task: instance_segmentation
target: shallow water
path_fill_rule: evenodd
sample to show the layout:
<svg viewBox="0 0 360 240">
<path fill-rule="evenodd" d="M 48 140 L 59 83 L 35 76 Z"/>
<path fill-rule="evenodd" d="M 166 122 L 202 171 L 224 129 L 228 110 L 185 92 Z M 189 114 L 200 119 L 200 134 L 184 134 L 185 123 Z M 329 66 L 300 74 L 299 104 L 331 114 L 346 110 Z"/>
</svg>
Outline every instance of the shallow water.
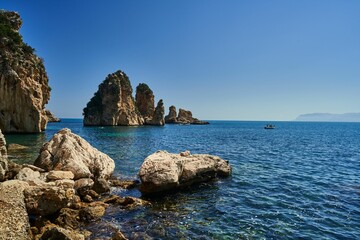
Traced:
<svg viewBox="0 0 360 240">
<path fill-rule="evenodd" d="M 157 150 L 163 149 L 173 153 L 188 150 L 194 153 L 207 153 L 217 155 L 229 161 L 233 167 L 232 177 L 215 182 L 203 184 L 156 199 L 151 200 L 154 205 L 129 211 L 116 208 L 110 208 L 101 223 L 94 223 L 92 228 L 98 229 L 98 236 L 108 236 L 108 223 L 122 230 L 125 235 L 131 238 L 145 238 L 146 235 L 157 239 L 260 239 L 318 238 L 327 239 L 360 239 L 360 123 L 320 123 L 276 122 L 277 129 L 271 130 L 262 129 L 266 122 L 243 122 L 211 121 L 211 125 L 167 125 L 163 127 L 83 127 L 80 119 L 65 119 L 60 123 L 50 123 L 45 133 L 34 135 L 6 135 L 7 143 L 16 143 L 29 146 L 19 157 L 17 153 L 10 154 L 15 161 L 33 163 L 41 145 L 60 129 L 66 127 L 85 138 L 95 147 L 111 156 L 116 162 L 116 174 L 126 178 L 135 178 L 144 158 Z M 140 193 L 136 190 L 118 192 L 119 194 L 140 197 Z"/>
</svg>

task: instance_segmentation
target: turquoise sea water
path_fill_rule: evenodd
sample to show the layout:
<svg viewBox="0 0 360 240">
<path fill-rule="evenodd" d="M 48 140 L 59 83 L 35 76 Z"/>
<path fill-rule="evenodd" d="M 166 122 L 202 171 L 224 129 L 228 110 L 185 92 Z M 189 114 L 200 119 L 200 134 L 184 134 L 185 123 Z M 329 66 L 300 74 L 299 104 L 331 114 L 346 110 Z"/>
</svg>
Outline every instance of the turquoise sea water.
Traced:
<svg viewBox="0 0 360 240">
<path fill-rule="evenodd" d="M 98 231 L 96 236 L 103 237 L 107 236 L 109 223 L 118 228 L 129 238 L 145 238 L 146 235 L 158 239 L 332 239 L 360 239 L 360 123 L 321 123 L 275 122 L 277 128 L 273 130 L 266 130 L 262 127 L 268 122 L 247 122 L 211 121 L 211 125 L 167 125 L 163 127 L 83 127 L 80 119 L 63 119 L 62 123 L 50 123 L 45 133 L 36 135 L 6 135 L 7 143 L 18 143 L 31 147 L 21 153 L 20 158 L 11 153 L 13 159 L 17 161 L 33 162 L 42 143 L 63 127 L 67 127 L 87 140 L 95 147 L 111 156 L 116 162 L 116 174 L 126 178 L 137 178 L 137 173 L 145 157 L 160 149 L 175 152 L 189 150 L 193 153 L 207 153 L 217 155 L 229 161 L 233 167 L 232 177 L 215 182 L 205 183 L 179 192 L 166 195 L 156 199 L 151 199 L 153 205 L 132 210 L 122 210 L 110 207 L 101 222 L 94 223 L 91 227 Z M 141 196 L 137 190 L 115 192 L 121 195 Z"/>
</svg>

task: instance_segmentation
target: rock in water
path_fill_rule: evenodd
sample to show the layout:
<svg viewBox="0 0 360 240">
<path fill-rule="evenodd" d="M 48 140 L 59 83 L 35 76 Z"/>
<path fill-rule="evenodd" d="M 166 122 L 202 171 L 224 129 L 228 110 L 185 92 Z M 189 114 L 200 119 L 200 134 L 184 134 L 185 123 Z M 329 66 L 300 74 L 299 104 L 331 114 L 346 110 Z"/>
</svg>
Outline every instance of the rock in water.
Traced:
<svg viewBox="0 0 360 240">
<path fill-rule="evenodd" d="M 154 96 L 153 92 L 146 83 L 142 83 L 137 86 L 136 91 L 136 104 L 139 111 L 144 120 L 144 124 L 147 125 L 154 125 L 161 126 L 165 124 L 164 117 L 164 106 L 163 101 L 161 98 L 159 101 L 156 108 L 154 106 Z"/>
<path fill-rule="evenodd" d="M 140 191 L 144 194 L 150 194 L 154 193 L 191 185 L 192 184 L 206 181 L 218 177 L 225 177 L 231 175 L 231 167 L 228 162 L 216 156 L 204 154 L 195 154 L 191 155 L 189 151 L 179 154 L 174 154 L 163 151 L 157 151 L 157 152 L 147 157 L 141 167 L 139 173 L 141 181 Z"/>
<path fill-rule="evenodd" d="M 6 176 L 6 172 L 8 171 L 8 164 L 7 155 L 6 142 L 4 136 L 0 129 L 0 181 L 4 181 Z"/>
<path fill-rule="evenodd" d="M 107 155 L 93 147 L 85 140 L 79 136 L 71 132 L 71 130 L 66 128 L 61 130 L 53 136 L 53 138 L 42 147 L 39 155 L 34 164 L 36 166 L 46 170 L 47 171 L 53 170 L 70 171 L 74 174 L 74 179 L 87 178 L 87 177 L 102 178 L 108 179 L 114 171 L 115 165 L 114 161 Z"/>
<path fill-rule="evenodd" d="M 169 109 L 169 116 L 168 114 L 165 118 L 165 123 L 169 123 L 186 124 L 199 124 L 197 125 L 209 124 L 209 122 L 198 120 L 200 119 L 195 118 L 192 116 L 192 112 L 181 108 L 179 109 L 179 113 L 177 117 L 176 114 L 176 108 L 175 106 L 171 106 Z"/>
<path fill-rule="evenodd" d="M 84 126 L 99 125 L 107 125 L 111 126 L 122 125 L 126 126 L 141 125 L 143 124 L 143 119 L 136 109 L 135 102 L 132 93 L 132 87 L 128 77 L 123 71 L 119 71 L 108 75 L 106 79 L 100 84 L 98 90 L 83 110 L 84 120 Z"/>
<path fill-rule="evenodd" d="M 44 108 L 50 97 L 50 88 L 48 85 L 48 77 L 42 59 L 35 55 L 33 48 L 23 42 L 22 37 L 18 31 L 21 27 L 22 21 L 18 13 L 0 10 L 0 27 L 1 31 L 0 46 L 0 97 L 1 101 L 0 108 L 0 128 L 4 133 L 13 132 L 27 132 L 32 133 L 44 131 L 47 123 L 47 119 Z"/>
<path fill-rule="evenodd" d="M 154 112 L 152 117 L 150 119 L 146 119 L 145 122 L 148 125 L 152 125 L 163 126 L 165 124 L 164 115 L 165 112 L 164 107 L 163 101 L 164 100 L 160 99 Z"/>
<path fill-rule="evenodd" d="M 59 118 L 55 117 L 51 111 L 47 110 L 45 110 L 45 113 L 48 120 L 48 122 L 60 122 L 61 120 Z"/>
<path fill-rule="evenodd" d="M 176 107 L 172 105 L 172 106 L 169 107 L 169 113 L 165 118 L 165 123 L 177 123 L 177 114 Z"/>
<path fill-rule="evenodd" d="M 145 120 L 149 118 L 152 118 L 155 110 L 154 103 L 154 96 L 153 92 L 146 83 L 142 83 L 137 86 L 136 91 L 136 105 L 140 113 Z"/>
</svg>

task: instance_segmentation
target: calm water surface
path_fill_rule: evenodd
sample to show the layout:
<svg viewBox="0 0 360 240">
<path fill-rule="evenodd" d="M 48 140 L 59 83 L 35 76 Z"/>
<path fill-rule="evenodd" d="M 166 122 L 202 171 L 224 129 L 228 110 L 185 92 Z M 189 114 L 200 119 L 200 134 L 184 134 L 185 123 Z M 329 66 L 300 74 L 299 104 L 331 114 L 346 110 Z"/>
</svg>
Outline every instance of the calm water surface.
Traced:
<svg viewBox="0 0 360 240">
<path fill-rule="evenodd" d="M 207 153 L 217 155 L 229 161 L 233 167 L 232 177 L 218 181 L 199 185 L 181 192 L 170 194 L 157 199 L 151 199 L 152 206 L 129 211 L 116 208 L 108 208 L 106 217 L 91 226 L 98 231 L 94 237 L 107 237 L 111 226 L 121 229 L 128 238 L 144 238 L 148 236 L 158 239 L 290 239 L 298 238 L 311 239 L 360 239 L 360 123 L 318 123 L 276 122 L 277 129 L 264 131 L 265 122 L 240 122 L 212 121 L 210 125 L 196 126 L 167 125 L 163 127 L 83 127 L 80 119 L 65 119 L 60 123 L 50 123 L 45 133 L 36 135 L 6 135 L 8 143 L 17 143 L 29 146 L 25 151 L 10 153 L 12 160 L 33 163 L 42 144 L 61 128 L 67 127 L 87 140 L 95 147 L 111 156 L 116 162 L 116 174 L 125 178 L 137 178 L 137 172 L 145 157 L 160 149 L 175 152 L 189 150 L 193 153 Z M 117 194 L 141 197 L 137 190 L 127 191 L 115 190 Z"/>
</svg>

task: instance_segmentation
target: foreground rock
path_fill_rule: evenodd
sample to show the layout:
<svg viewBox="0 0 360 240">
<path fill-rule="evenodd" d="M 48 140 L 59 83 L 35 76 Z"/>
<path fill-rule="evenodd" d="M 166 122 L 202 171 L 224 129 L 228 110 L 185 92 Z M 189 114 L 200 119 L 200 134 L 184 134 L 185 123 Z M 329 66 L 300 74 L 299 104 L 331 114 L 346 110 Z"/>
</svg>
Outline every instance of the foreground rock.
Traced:
<svg viewBox="0 0 360 240">
<path fill-rule="evenodd" d="M 6 173 L 8 170 L 8 164 L 7 155 L 6 142 L 4 136 L 0 129 L 0 181 L 4 181 L 6 177 Z"/>
<path fill-rule="evenodd" d="M 70 129 L 65 128 L 56 133 L 50 141 L 45 144 L 40 150 L 40 154 L 36 160 L 34 165 L 48 171 L 54 170 L 71 171 L 74 175 L 75 180 L 82 178 L 109 178 L 113 172 L 115 167 L 114 161 L 107 155 L 93 147 L 85 140 L 79 136 L 72 133 Z"/>
<path fill-rule="evenodd" d="M 123 71 L 118 71 L 108 75 L 106 79 L 100 84 L 98 90 L 83 110 L 84 120 L 84 126 L 94 126 L 107 125 L 112 126 L 121 125 L 126 126 L 143 125 L 143 119 L 136 109 L 135 102 L 132 95 L 132 87 L 128 77 Z"/>
<path fill-rule="evenodd" d="M 0 128 L 4 133 L 15 132 L 26 132 L 33 133 L 45 130 L 47 122 L 47 118 L 45 112 L 45 107 L 50 97 L 50 88 L 48 84 L 48 77 L 42 59 L 35 55 L 33 48 L 23 42 L 22 37 L 19 33 L 22 21 L 18 13 L 0 10 L 0 26 L 1 30 L 0 45 L 0 97 L 1 101 L 0 108 Z"/>
<path fill-rule="evenodd" d="M 228 177 L 231 173 L 231 167 L 228 162 L 216 156 L 204 154 L 195 154 L 191 155 L 189 151 L 178 154 L 174 154 L 163 151 L 157 151 L 157 152 L 147 157 L 141 167 L 139 173 L 141 181 L 140 191 L 144 194 L 149 194 L 178 188 L 191 185 L 192 184 L 206 181 L 218 177 Z"/>
<path fill-rule="evenodd" d="M 29 235 L 30 226 L 28 218 L 28 214 L 26 210 L 24 198 L 23 190 L 27 188 L 28 184 L 24 182 L 16 180 L 10 180 L 12 181 L 7 181 L 0 184 L 0 239 L 14 239 L 25 240 L 30 238 Z"/>
<path fill-rule="evenodd" d="M 169 113 L 165 118 L 165 123 L 174 124 L 195 124 L 200 125 L 209 124 L 209 122 L 199 120 L 199 119 L 193 117 L 191 111 L 185 110 L 180 108 L 179 111 L 178 115 L 176 117 L 176 108 L 175 106 L 171 106 L 169 109 Z"/>
</svg>

